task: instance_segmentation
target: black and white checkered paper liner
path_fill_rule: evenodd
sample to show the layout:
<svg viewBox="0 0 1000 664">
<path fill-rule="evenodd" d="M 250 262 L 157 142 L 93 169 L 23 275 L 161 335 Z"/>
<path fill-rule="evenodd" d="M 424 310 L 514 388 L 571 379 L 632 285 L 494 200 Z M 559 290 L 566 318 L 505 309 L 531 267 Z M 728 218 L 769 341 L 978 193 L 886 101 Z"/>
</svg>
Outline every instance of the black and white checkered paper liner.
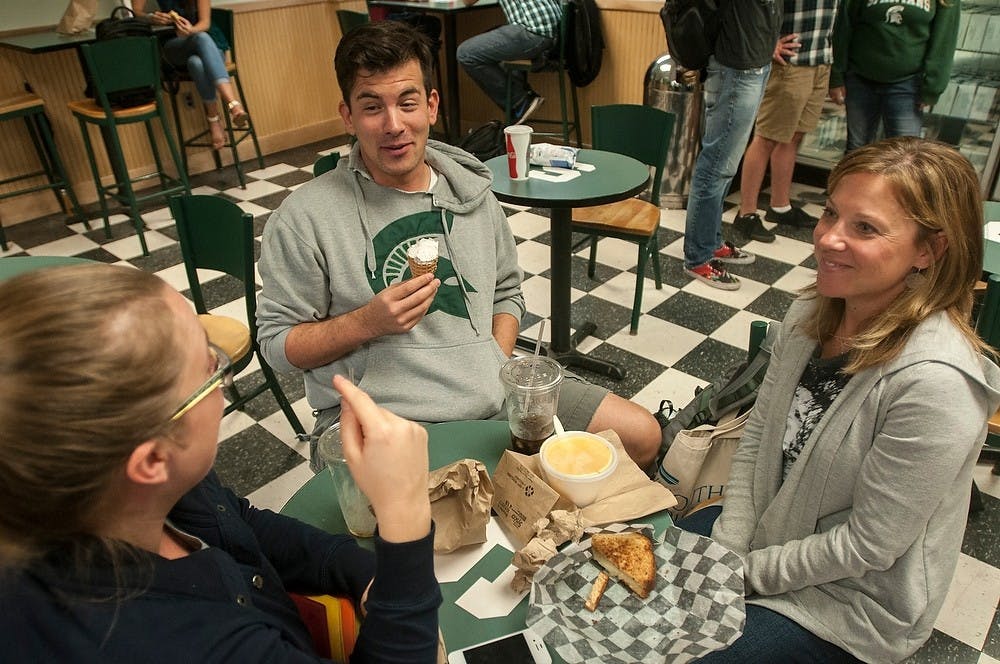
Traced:
<svg viewBox="0 0 1000 664">
<path fill-rule="evenodd" d="M 595 612 L 590 612 L 583 605 L 601 568 L 592 558 L 590 537 L 568 547 L 551 558 L 534 575 L 526 623 L 569 664 L 584 662 L 687 662 L 730 645 L 742 634 L 745 618 L 743 569 L 739 557 L 710 539 L 672 527 L 666 530 L 663 541 L 654 546 L 658 575 L 655 588 L 645 601 L 631 593 L 623 583 L 612 579 Z M 652 531 L 650 526 L 636 527 L 614 524 L 586 532 Z"/>
</svg>

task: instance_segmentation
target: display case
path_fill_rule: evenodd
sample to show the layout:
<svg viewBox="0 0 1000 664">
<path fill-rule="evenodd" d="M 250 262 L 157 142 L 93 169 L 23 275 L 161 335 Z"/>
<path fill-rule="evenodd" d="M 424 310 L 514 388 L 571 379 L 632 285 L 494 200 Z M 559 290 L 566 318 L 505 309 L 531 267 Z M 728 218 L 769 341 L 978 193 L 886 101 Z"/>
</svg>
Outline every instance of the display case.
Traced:
<svg viewBox="0 0 1000 664">
<path fill-rule="evenodd" d="M 997 176 L 1000 145 L 997 128 L 1000 121 L 1000 0 L 978 0 L 963 5 L 957 45 L 950 83 L 936 104 L 924 114 L 923 135 L 956 145 L 975 167 L 980 176 L 984 197 L 1000 201 L 1000 183 Z M 827 101 L 824 106 L 818 128 L 805 137 L 799 151 L 799 163 L 829 169 L 842 156 L 846 142 L 846 121 L 844 108 Z"/>
</svg>

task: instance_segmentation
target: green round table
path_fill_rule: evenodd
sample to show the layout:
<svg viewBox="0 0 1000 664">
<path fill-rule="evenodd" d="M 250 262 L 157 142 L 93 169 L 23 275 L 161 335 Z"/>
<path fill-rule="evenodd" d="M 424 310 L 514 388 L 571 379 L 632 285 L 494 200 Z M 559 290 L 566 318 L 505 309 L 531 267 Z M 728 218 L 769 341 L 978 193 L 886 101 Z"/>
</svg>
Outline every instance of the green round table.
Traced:
<svg viewBox="0 0 1000 664">
<path fill-rule="evenodd" d="M 551 233 L 550 256 L 551 267 L 550 290 L 552 330 L 547 354 L 566 366 L 577 366 L 620 379 L 624 377 L 624 371 L 615 364 L 587 356 L 575 350 L 579 342 L 594 332 L 596 325 L 589 321 L 582 323 L 575 334 L 570 334 L 570 303 L 572 244 L 572 208 L 608 204 L 629 198 L 644 190 L 650 178 L 650 168 L 643 163 L 626 155 L 599 150 L 585 149 L 578 153 L 577 162 L 595 166 L 593 171 L 578 171 L 580 175 L 568 181 L 554 182 L 531 177 L 523 181 L 511 180 L 506 154 L 485 162 L 493 176 L 492 190 L 498 201 L 551 209 Z M 540 167 L 531 166 L 534 172 Z"/>
<path fill-rule="evenodd" d="M 16 276 L 20 274 L 42 268 L 69 265 L 91 263 L 88 259 L 73 257 L 49 256 L 15 256 L 13 257 L 0 258 L 0 281 Z"/>
<path fill-rule="evenodd" d="M 506 616 L 481 620 L 454 604 L 478 578 L 494 580 L 511 564 L 512 553 L 500 545 L 496 545 L 458 581 L 441 584 L 443 602 L 439 612 L 440 625 L 448 652 L 525 628 L 527 609 L 527 596 Z M 480 460 L 492 474 L 503 452 L 510 444 L 509 426 L 506 421 L 464 421 L 428 425 L 430 467 L 434 469 L 464 458 Z M 281 510 L 282 514 L 292 516 L 330 532 L 346 533 L 347 529 L 337 502 L 330 473 L 325 471 L 312 477 L 295 493 Z M 640 519 L 654 525 L 658 534 L 671 524 L 666 511 Z M 371 539 L 360 539 L 362 546 L 371 547 Z M 554 652 L 553 662 L 563 661 Z"/>
</svg>

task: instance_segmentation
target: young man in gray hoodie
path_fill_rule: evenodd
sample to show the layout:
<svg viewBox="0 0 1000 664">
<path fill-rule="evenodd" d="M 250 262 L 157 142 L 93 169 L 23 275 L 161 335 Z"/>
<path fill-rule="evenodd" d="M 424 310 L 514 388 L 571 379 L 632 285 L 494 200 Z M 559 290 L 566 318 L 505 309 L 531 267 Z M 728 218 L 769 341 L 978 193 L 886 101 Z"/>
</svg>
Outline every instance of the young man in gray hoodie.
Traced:
<svg viewBox="0 0 1000 664">
<path fill-rule="evenodd" d="M 257 316 L 258 337 L 264 357 L 277 371 L 303 370 L 308 402 L 317 412 L 317 433 L 339 419 L 339 396 L 332 387 L 332 375 L 351 373 L 376 402 L 402 417 L 427 422 L 505 417 L 504 392 L 499 379 L 499 367 L 512 353 L 524 307 L 515 243 L 504 214 L 491 192 L 490 170 L 465 151 L 427 139 L 440 102 L 432 86 L 431 53 L 423 36 L 405 24 L 388 21 L 368 24 L 343 37 L 334 62 L 344 99 L 339 109 L 348 132 L 358 139 L 349 156 L 333 170 L 303 185 L 287 198 L 266 224 L 259 267 L 262 283 Z M 570 376 L 562 385 L 559 415 L 567 429 L 616 430 L 630 455 L 643 467 L 653 460 L 660 441 L 659 427 L 645 408 Z M 422 236 L 439 240 L 437 273 L 411 277 L 404 250 Z M 322 467 L 312 449 L 314 470 Z"/>
</svg>

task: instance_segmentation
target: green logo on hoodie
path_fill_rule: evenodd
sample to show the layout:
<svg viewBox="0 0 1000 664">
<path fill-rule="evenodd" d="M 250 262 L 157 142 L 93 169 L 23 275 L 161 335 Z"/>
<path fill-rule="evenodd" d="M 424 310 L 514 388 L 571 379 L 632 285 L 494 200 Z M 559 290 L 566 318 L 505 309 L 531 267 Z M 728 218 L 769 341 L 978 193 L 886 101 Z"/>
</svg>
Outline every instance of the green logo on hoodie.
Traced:
<svg viewBox="0 0 1000 664">
<path fill-rule="evenodd" d="M 412 278 L 406 256 L 406 249 L 420 238 L 433 237 L 439 240 L 439 253 L 446 251 L 440 211 L 426 211 L 402 217 L 385 226 L 373 239 L 376 267 L 374 275 L 366 271 L 370 286 L 376 294 L 388 286 Z M 442 283 L 427 314 L 439 310 L 460 318 L 471 319 L 459 281 L 459 276 L 449 258 L 441 254 L 439 258 L 435 275 Z M 453 213 L 445 211 L 444 221 L 450 233 L 453 226 Z M 462 277 L 462 283 L 468 293 L 478 292 L 469 282 Z"/>
</svg>

